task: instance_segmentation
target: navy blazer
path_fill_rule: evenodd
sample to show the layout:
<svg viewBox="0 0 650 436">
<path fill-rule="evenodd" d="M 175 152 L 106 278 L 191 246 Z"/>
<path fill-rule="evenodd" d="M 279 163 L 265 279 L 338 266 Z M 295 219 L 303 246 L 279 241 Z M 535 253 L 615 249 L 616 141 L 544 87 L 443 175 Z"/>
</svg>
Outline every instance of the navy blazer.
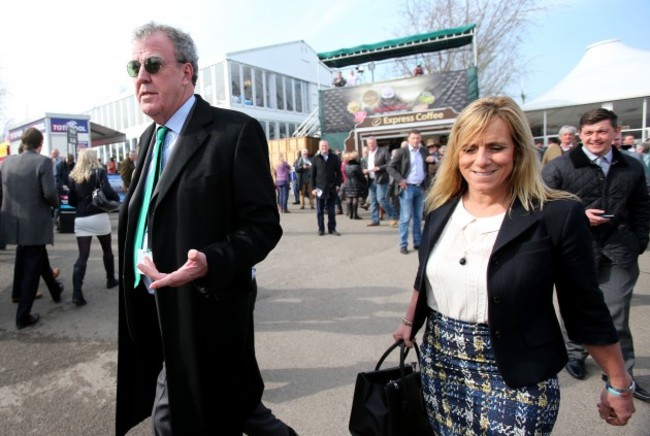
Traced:
<svg viewBox="0 0 650 436">
<path fill-rule="evenodd" d="M 596 267 L 591 246 L 591 237 L 587 220 L 582 206 L 577 200 L 555 200 L 528 213 L 517 200 L 507 213 L 500 229 L 488 263 L 487 280 L 489 329 L 498 368 L 506 383 L 514 389 L 540 382 L 558 373 L 567 362 L 567 354 L 553 302 L 553 291 L 555 286 L 562 317 L 570 338 L 576 342 L 595 345 L 614 344 L 618 339 L 612 320 L 596 279 Z M 411 337 L 421 328 L 430 312 L 424 283 L 427 260 L 459 200 L 458 197 L 428 214 L 419 251 L 419 266 L 414 289 L 419 292 Z"/>
</svg>

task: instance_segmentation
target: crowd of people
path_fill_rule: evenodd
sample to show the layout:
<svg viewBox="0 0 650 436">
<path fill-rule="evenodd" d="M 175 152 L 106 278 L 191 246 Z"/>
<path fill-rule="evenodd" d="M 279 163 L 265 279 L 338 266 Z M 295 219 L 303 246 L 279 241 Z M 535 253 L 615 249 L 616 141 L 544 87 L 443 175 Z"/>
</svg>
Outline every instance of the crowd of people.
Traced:
<svg viewBox="0 0 650 436">
<path fill-rule="evenodd" d="M 557 373 L 564 367 L 575 379 L 585 378 L 585 360 L 589 354 L 601 367 L 604 386 L 598 405 L 599 416 L 611 425 L 625 425 L 635 411 L 633 397 L 650 403 L 650 394 L 634 380 L 635 353 L 629 325 L 630 302 L 639 272 L 638 257 L 649 245 L 650 201 L 647 185 L 648 143 L 631 152 L 635 138 L 621 138 L 616 113 L 606 109 L 593 109 L 582 115 L 578 128 L 562 127 L 558 142 L 543 153 L 535 146 L 524 112 L 508 97 L 480 98 L 461 111 L 444 146 L 412 129 L 400 146 L 390 152 L 369 136 L 360 156 L 357 151 L 336 152 L 324 138 L 313 156 L 303 149 L 291 166 L 282 155 L 272 173 L 264 131 L 258 121 L 244 114 L 212 106 L 194 92 L 198 74 L 198 52 L 190 35 L 176 28 L 151 22 L 134 31 L 131 60 L 126 64 L 141 111 L 154 120 L 140 137 L 141 156 L 131 153 L 119 167 L 113 158 L 103 167 L 91 148 L 56 164 L 41 153 L 44 135 L 34 127 L 26 129 L 21 139 L 24 152 L 7 158 L 0 169 L 0 240 L 17 245 L 14 273 L 17 330 L 36 324 L 40 316 L 30 311 L 42 276 L 56 304 L 64 290 L 48 260 L 46 245 L 53 242 L 52 210 L 59 206 L 59 187 L 67 191 L 71 205 L 76 208 L 75 233 L 79 252 L 72 275 L 74 305 L 86 305 L 82 289 L 92 237 L 97 237 L 102 248 L 107 288 L 119 287 L 116 435 L 122 435 L 151 415 L 154 434 L 259 434 L 283 436 L 298 434 L 261 403 L 264 385 L 255 352 L 253 316 L 257 289 L 255 265 L 263 260 L 282 238 L 281 213 L 287 213 L 290 185 L 300 209 L 315 209 L 318 235 L 339 235 L 336 219 L 345 212 L 350 220 L 360 220 L 364 204 L 369 210 L 368 227 L 376 227 L 385 219 L 396 230 L 400 254 L 416 250 L 419 263 L 409 304 L 392 338 L 411 346 L 418 331 L 424 326 L 421 366 L 423 396 L 431 426 L 436 434 L 550 434 L 558 414 L 560 397 Z M 111 247 L 112 230 L 108 214 L 91 200 L 98 186 L 110 200 L 118 198 L 105 179 L 121 170 L 127 194 L 119 215 L 117 272 Z"/>
</svg>

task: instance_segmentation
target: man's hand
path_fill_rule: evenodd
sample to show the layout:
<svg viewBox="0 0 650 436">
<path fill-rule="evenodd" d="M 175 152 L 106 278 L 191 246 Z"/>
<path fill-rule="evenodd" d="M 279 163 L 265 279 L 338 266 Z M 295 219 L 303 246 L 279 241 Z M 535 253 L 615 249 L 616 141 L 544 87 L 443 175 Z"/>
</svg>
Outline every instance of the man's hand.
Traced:
<svg viewBox="0 0 650 436">
<path fill-rule="evenodd" d="M 204 253 L 194 249 L 188 250 L 188 260 L 181 268 L 171 273 L 162 273 L 158 271 L 152 260 L 148 257 L 144 257 L 142 263 L 138 263 L 137 267 L 141 272 L 153 281 L 150 288 L 155 289 L 163 287 L 179 287 L 193 281 L 206 275 L 208 271 L 207 259 Z"/>
<path fill-rule="evenodd" d="M 600 209 L 585 209 L 585 213 L 589 221 L 591 226 L 597 226 L 609 222 L 610 218 L 604 218 L 600 216 L 606 212 Z"/>
<path fill-rule="evenodd" d="M 635 411 L 633 400 L 633 395 L 630 393 L 617 396 L 611 394 L 605 389 L 602 390 L 600 403 L 597 406 L 600 417 L 605 420 L 608 424 L 618 426 L 625 426 Z"/>
<path fill-rule="evenodd" d="M 407 188 L 407 183 L 405 179 L 403 179 L 403 180 L 399 182 L 399 187 L 403 190 Z"/>
</svg>

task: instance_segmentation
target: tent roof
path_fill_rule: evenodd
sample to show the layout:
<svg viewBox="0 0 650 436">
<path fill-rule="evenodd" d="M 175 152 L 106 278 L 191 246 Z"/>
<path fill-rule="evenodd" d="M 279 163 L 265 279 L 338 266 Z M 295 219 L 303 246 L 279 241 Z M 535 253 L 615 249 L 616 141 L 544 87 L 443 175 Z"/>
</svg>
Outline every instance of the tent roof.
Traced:
<svg viewBox="0 0 650 436">
<path fill-rule="evenodd" d="M 320 60 L 329 67 L 342 67 L 361 64 L 373 61 L 379 61 L 387 59 L 407 56 L 427 52 L 434 52 L 463 46 L 472 43 L 476 25 L 472 24 L 465 26 L 437 31 L 406 37 L 393 39 L 371 44 L 361 45 L 318 54 Z"/>
<path fill-rule="evenodd" d="M 632 48 L 617 40 L 606 40 L 588 46 L 581 60 L 564 78 L 545 94 L 523 105 L 525 111 L 538 110 L 602 102 L 606 102 L 650 96 L 650 82 L 647 77 L 650 69 L 650 51 Z"/>
</svg>

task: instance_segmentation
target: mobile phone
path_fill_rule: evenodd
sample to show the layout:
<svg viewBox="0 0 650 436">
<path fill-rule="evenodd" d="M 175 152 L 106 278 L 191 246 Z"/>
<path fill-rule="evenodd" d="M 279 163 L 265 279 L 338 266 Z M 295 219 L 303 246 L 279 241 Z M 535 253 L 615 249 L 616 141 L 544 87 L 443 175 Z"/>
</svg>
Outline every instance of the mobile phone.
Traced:
<svg viewBox="0 0 650 436">
<path fill-rule="evenodd" d="M 613 214 L 604 213 L 600 215 L 601 218 L 605 218 L 610 219 L 614 217 L 614 214 Z"/>
</svg>

